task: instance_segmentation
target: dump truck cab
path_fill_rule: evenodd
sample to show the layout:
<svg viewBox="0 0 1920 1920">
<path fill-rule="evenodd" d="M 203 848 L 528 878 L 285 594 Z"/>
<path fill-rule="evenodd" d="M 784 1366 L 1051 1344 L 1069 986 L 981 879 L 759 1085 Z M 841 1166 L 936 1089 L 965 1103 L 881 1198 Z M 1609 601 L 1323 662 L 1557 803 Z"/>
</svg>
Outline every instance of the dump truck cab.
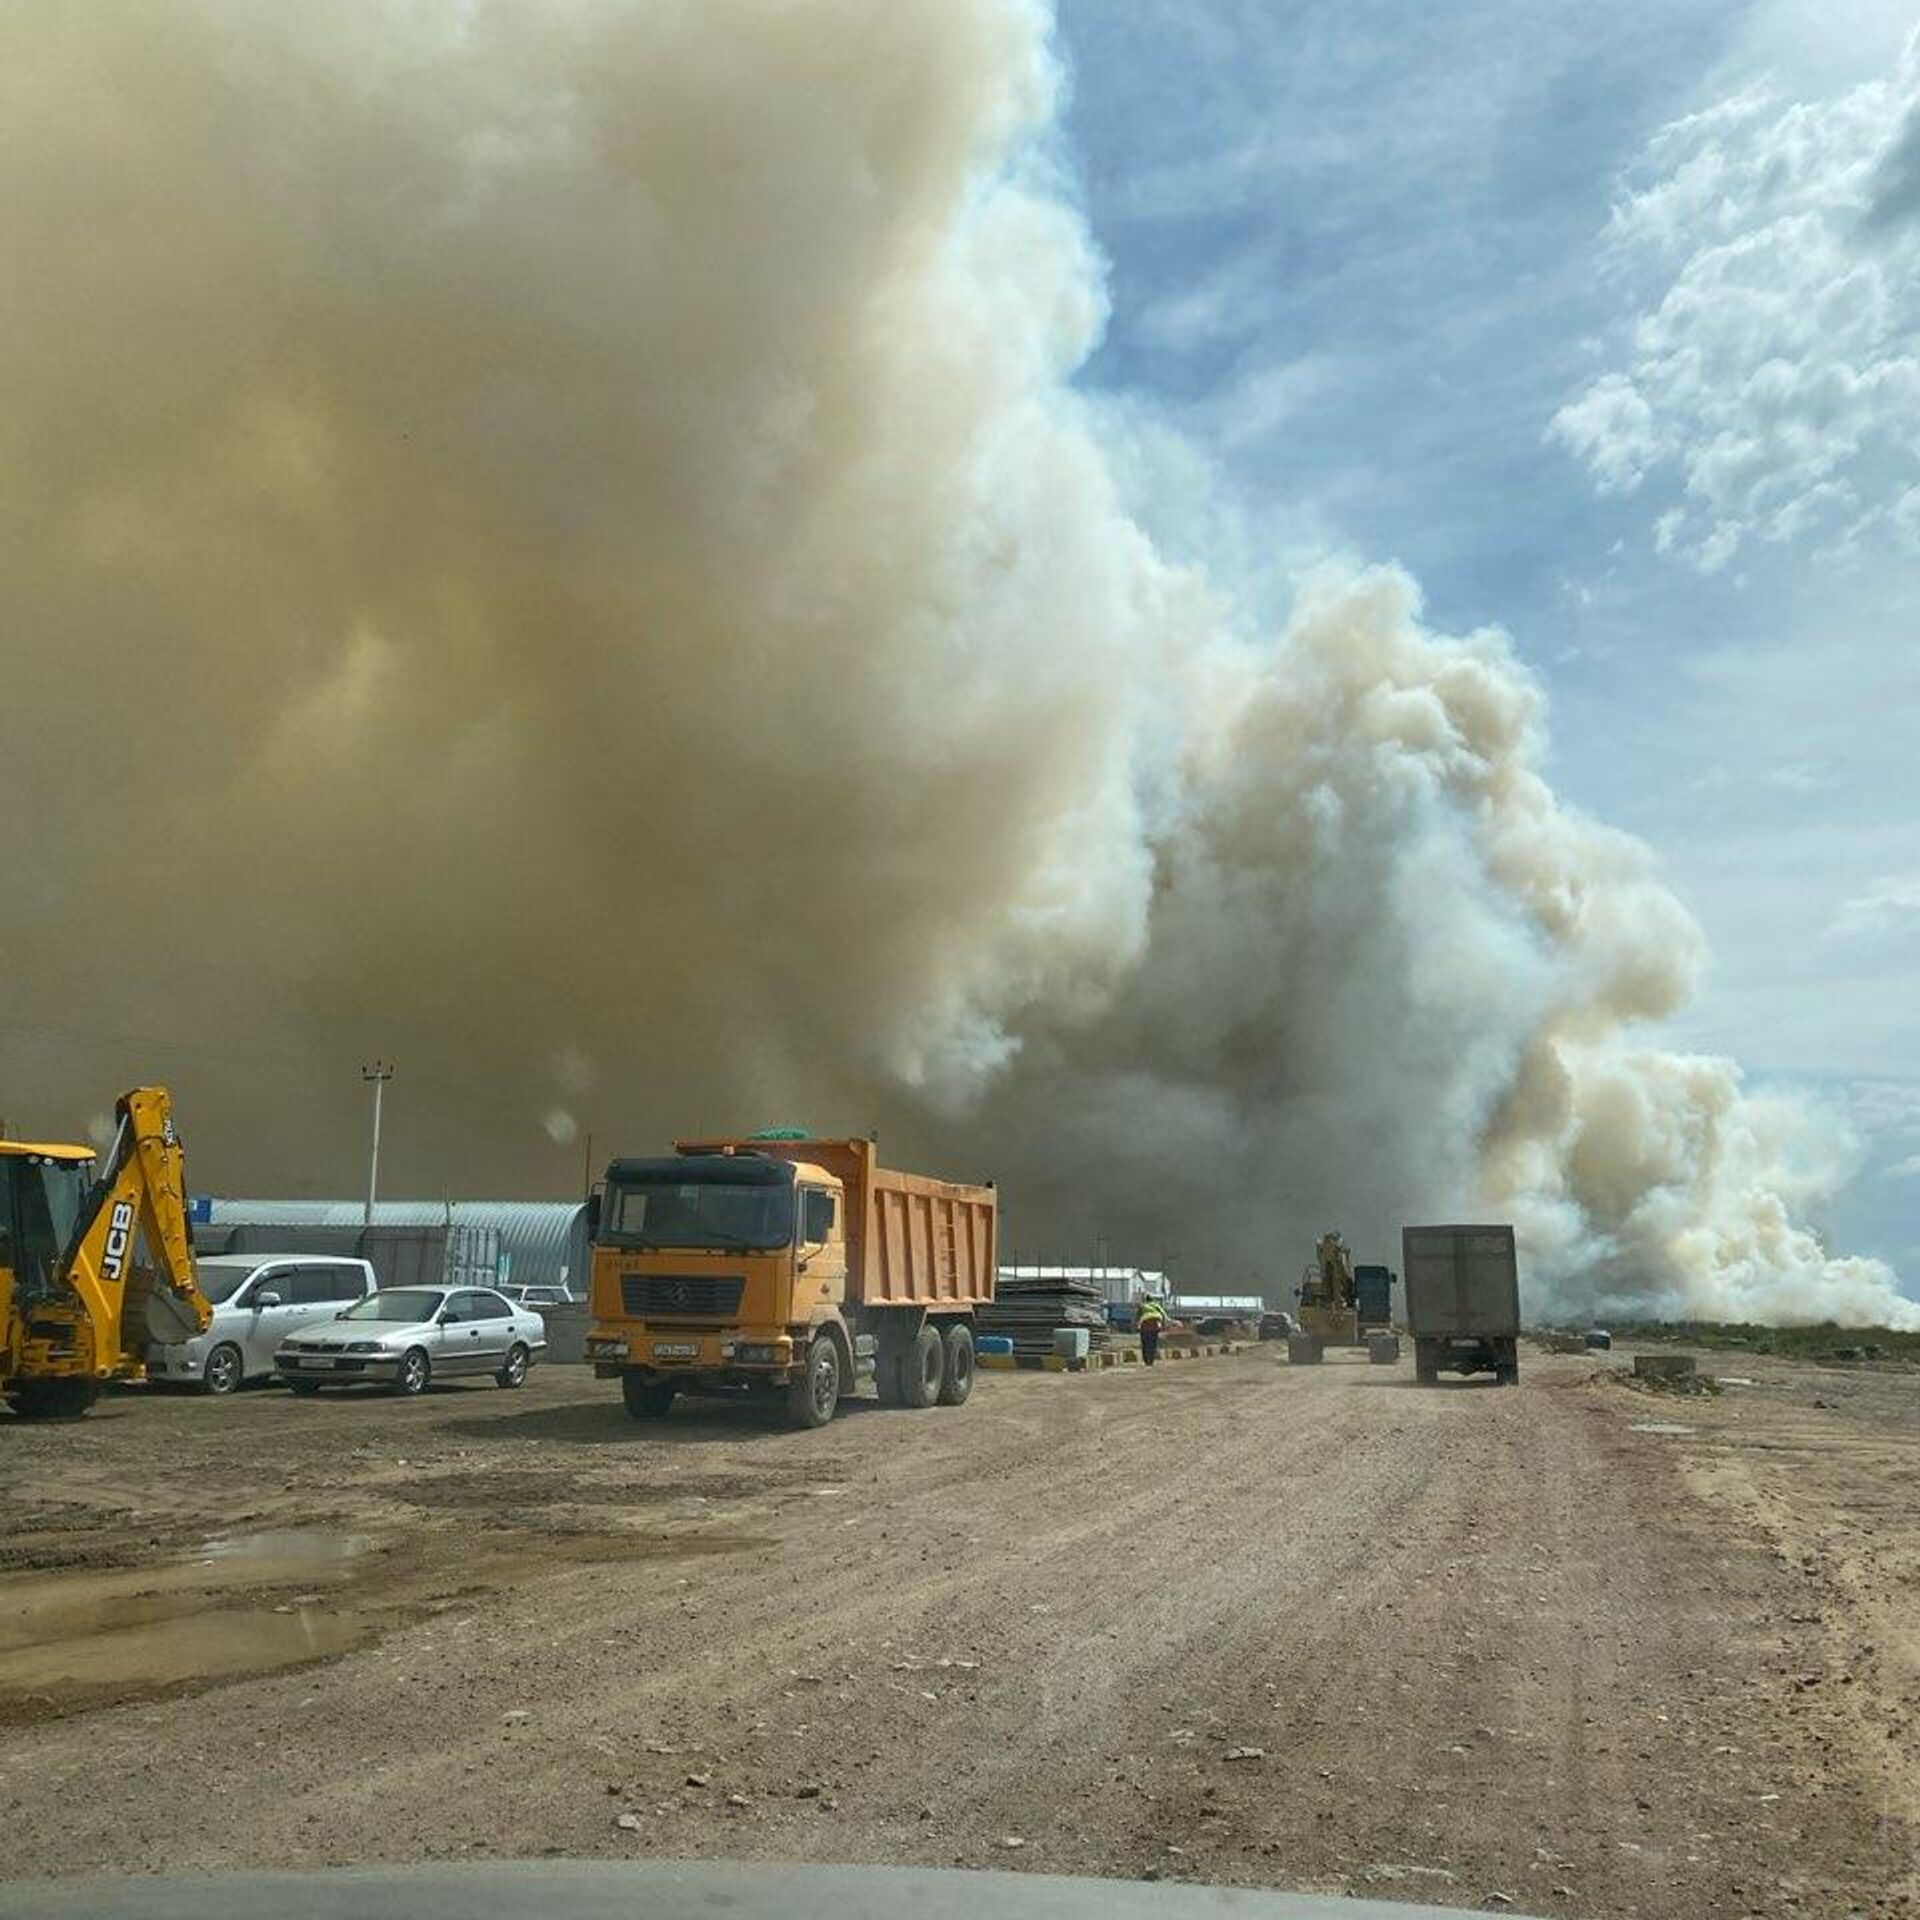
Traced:
<svg viewBox="0 0 1920 1920">
<path fill-rule="evenodd" d="M 613 1160 L 606 1171 L 593 1252 L 587 1356 L 602 1377 L 619 1377 L 629 1410 L 641 1418 L 665 1415 L 677 1394 L 784 1394 L 797 1425 L 822 1425 L 843 1393 L 870 1384 L 901 1405 L 958 1404 L 972 1383 L 972 1308 L 992 1295 L 995 1207 L 993 1190 L 886 1172 L 875 1166 L 873 1142 L 779 1133 L 738 1140 L 681 1141 L 671 1156 Z"/>
<path fill-rule="evenodd" d="M 697 1374 L 736 1375 L 738 1385 L 782 1384 L 793 1361 L 796 1332 L 836 1318 L 846 1287 L 845 1196 L 842 1182 L 822 1166 L 727 1149 L 609 1163 L 592 1266 L 593 1359 L 638 1364 L 682 1378 Z"/>
<path fill-rule="evenodd" d="M 1389 1328 L 1392 1323 L 1393 1290 L 1396 1276 L 1389 1267 L 1379 1264 L 1356 1264 L 1354 1270 L 1355 1303 L 1359 1327 L 1363 1336 L 1374 1331 Z"/>
</svg>

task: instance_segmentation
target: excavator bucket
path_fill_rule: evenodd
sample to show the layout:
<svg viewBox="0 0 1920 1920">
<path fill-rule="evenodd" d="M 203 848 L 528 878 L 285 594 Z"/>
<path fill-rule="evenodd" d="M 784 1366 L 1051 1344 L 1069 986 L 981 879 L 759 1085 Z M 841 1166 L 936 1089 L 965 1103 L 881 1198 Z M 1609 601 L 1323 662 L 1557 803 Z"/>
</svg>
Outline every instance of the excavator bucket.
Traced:
<svg viewBox="0 0 1920 1920">
<path fill-rule="evenodd" d="M 189 1302 L 163 1284 L 149 1266 L 135 1267 L 123 1302 L 121 1320 L 121 1345 L 130 1353 L 141 1353 L 147 1344 L 177 1344 L 191 1339 L 201 1331 L 201 1319 Z"/>
</svg>

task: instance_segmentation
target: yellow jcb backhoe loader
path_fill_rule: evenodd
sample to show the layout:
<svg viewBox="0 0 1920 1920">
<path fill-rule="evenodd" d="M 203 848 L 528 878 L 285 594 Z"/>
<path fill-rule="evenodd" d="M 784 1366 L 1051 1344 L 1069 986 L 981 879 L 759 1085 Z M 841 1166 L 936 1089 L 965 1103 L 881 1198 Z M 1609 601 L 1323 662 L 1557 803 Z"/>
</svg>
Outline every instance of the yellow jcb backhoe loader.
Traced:
<svg viewBox="0 0 1920 1920">
<path fill-rule="evenodd" d="M 0 1140 L 0 1394 L 19 1416 L 75 1418 L 90 1409 L 104 1380 L 142 1377 L 146 1344 L 181 1341 L 206 1328 L 211 1311 L 196 1281 L 183 1184 L 183 1151 L 173 1128 L 169 1096 L 163 1088 L 136 1088 L 118 1100 L 116 1135 L 96 1179 L 92 1148 Z"/>
</svg>

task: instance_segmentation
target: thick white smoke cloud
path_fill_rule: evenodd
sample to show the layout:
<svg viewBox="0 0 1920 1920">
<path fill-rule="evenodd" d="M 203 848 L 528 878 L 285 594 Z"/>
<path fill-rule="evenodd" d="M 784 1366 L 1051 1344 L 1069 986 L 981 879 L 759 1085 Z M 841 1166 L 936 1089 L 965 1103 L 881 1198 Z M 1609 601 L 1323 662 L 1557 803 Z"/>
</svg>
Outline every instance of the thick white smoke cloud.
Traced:
<svg viewBox="0 0 1920 1920">
<path fill-rule="evenodd" d="M 86 10 L 26 0 L 0 17 L 7 362 L 0 366 L 0 564 L 13 695 L 0 709 L 0 783 L 32 838 L 15 841 L 5 1073 L 21 1111 L 90 1111 L 78 1068 L 172 1075 L 204 1178 L 305 1192 L 349 1185 L 359 1140 L 351 1063 L 371 1049 L 398 1054 L 389 1183 L 460 1190 L 564 1188 L 584 1128 L 604 1146 L 768 1120 L 882 1128 L 895 1149 L 1001 1178 L 1015 1247 L 1146 1260 L 1174 1247 L 1190 1275 L 1283 1286 L 1327 1224 L 1388 1257 L 1402 1219 L 1498 1210 L 1521 1222 L 1537 1299 L 1575 1310 L 1888 1318 L 1905 1311 L 1883 1267 L 1832 1258 L 1796 1222 L 1845 1171 L 1846 1143 L 1813 1115 L 1744 1097 L 1730 1065 L 1653 1052 L 1635 1037 L 1688 993 L 1700 941 L 1635 844 L 1564 811 L 1543 783 L 1540 693 L 1499 637 L 1430 634 L 1401 575 L 1347 570 L 1306 582 L 1284 633 L 1238 631 L 1227 583 L 1165 558 L 1123 506 L 1102 432 L 1069 383 L 1101 327 L 1104 291 L 1087 234 L 1040 161 L 1057 87 L 1044 13 L 1022 0 L 738 0 Z"/>
</svg>

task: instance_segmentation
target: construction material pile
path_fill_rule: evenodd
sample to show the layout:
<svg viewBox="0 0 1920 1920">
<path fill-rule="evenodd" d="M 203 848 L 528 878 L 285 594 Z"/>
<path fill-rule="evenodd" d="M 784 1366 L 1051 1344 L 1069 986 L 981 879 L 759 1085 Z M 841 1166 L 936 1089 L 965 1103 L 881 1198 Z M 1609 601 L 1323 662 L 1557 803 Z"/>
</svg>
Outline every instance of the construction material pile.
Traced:
<svg viewBox="0 0 1920 1920">
<path fill-rule="evenodd" d="M 1098 1352 L 1114 1344 L 1101 1290 L 1093 1284 L 1063 1276 L 1013 1278 L 1002 1275 L 993 1301 L 976 1309 L 976 1326 L 981 1333 L 1008 1336 L 1018 1357 L 1040 1357 L 1053 1353 L 1055 1329 L 1081 1327 L 1088 1330 L 1090 1350 Z"/>
</svg>

